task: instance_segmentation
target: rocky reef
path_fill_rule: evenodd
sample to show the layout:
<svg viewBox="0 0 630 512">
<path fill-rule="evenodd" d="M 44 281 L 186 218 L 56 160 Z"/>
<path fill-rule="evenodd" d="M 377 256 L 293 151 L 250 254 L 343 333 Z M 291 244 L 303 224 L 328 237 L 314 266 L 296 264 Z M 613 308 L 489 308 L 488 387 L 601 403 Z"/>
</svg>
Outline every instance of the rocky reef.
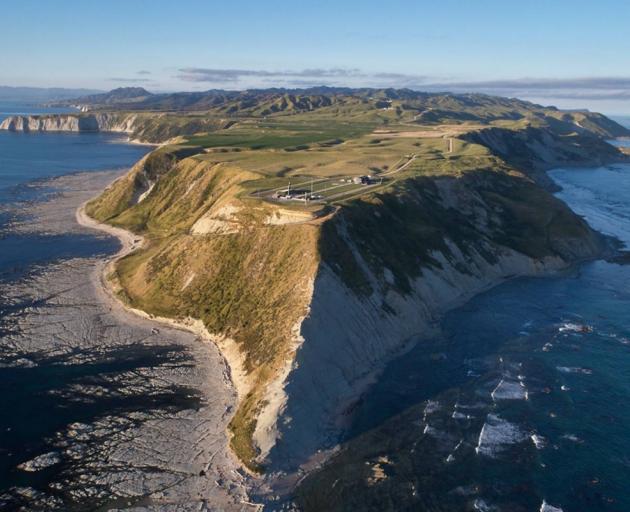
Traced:
<svg viewBox="0 0 630 512">
<path fill-rule="evenodd" d="M 155 510 L 256 510 L 247 500 L 245 476 L 230 451 L 224 433 L 236 398 L 223 357 L 215 347 L 202 344 L 191 333 L 167 327 L 125 311 L 105 294 L 100 284 L 105 262 L 101 257 L 79 255 L 38 264 L 30 273 L 2 283 L 1 354 L 3 375 L 9 390 L 24 386 L 31 390 L 26 406 L 23 394 L 7 392 L 5 403 L 13 418 L 5 432 L 5 446 L 23 446 L 21 450 L 4 448 L 5 468 L 15 466 L 0 492 L 0 510 L 78 510 L 148 508 Z M 59 240 L 70 243 L 81 237 L 83 244 L 102 247 L 109 238 L 76 223 L 75 210 L 120 174 L 120 170 L 74 174 L 37 183 L 33 186 L 56 190 L 55 194 L 40 202 L 23 203 L 11 209 L 11 226 L 2 235 Z M 50 432 L 46 439 L 33 443 L 33 432 Z M 38 410 L 40 427 L 33 428 L 33 410 Z"/>
</svg>

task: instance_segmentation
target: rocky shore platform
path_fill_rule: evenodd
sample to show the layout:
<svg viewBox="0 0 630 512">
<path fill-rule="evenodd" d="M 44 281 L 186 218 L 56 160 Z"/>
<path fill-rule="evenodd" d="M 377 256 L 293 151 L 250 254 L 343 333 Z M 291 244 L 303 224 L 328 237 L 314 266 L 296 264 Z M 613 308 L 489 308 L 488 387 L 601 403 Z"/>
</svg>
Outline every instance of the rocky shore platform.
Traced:
<svg viewBox="0 0 630 512">
<path fill-rule="evenodd" d="M 0 367 L 7 378 L 3 385 L 12 417 L 6 428 L 2 457 L 11 463 L 0 488 L 0 507 L 4 510 L 255 510 L 246 493 L 249 478 L 229 452 L 226 428 L 236 401 L 236 393 L 230 381 L 228 368 L 216 347 L 187 332 L 127 312 L 102 286 L 102 274 L 111 256 L 62 257 L 31 265 L 17 280 L 4 273 L 0 296 Z M 80 206 L 123 172 L 109 171 L 74 174 L 36 184 L 54 191 L 46 201 L 20 205 L 10 213 L 13 219 L 3 236 L 58 240 L 59 244 L 112 242 L 111 235 L 78 224 L 75 213 Z M 24 437 L 20 423 L 28 430 L 42 430 L 42 437 Z M 134 248 L 123 239 L 121 252 Z"/>
</svg>

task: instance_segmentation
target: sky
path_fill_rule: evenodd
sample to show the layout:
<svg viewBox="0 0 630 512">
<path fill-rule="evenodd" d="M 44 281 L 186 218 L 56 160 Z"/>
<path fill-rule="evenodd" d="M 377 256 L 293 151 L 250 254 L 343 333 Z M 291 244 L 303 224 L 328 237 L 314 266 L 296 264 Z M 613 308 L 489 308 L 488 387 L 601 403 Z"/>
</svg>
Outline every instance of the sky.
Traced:
<svg viewBox="0 0 630 512">
<path fill-rule="evenodd" d="M 153 92 L 264 87 L 352 86 L 401 87 L 430 91 L 479 92 L 518 97 L 565 108 L 587 108 L 613 114 L 630 114 L 630 2 L 623 0 L 512 0 L 318 1 L 298 0 L 218 1 L 108 0 L 103 2 L 66 0 L 24 0 L 1 2 L 0 15 L 0 85 L 108 89 L 139 85 Z"/>
</svg>

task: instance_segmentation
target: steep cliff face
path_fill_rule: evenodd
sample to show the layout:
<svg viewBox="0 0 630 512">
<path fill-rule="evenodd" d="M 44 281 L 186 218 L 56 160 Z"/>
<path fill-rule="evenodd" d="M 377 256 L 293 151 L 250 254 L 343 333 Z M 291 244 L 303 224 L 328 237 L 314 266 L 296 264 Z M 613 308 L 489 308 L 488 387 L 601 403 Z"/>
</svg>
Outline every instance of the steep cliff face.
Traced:
<svg viewBox="0 0 630 512">
<path fill-rule="evenodd" d="M 370 385 L 383 363 L 412 343 L 432 333 L 434 324 L 445 311 L 507 278 L 548 273 L 561 268 L 578 259 L 593 257 L 603 249 L 603 241 L 564 205 L 521 175 L 486 171 L 460 178 L 421 179 L 408 182 L 397 190 L 348 205 L 323 228 L 320 240 L 322 262 L 318 268 L 308 314 L 300 326 L 301 344 L 281 392 L 277 389 L 265 402 L 276 414 L 266 414 L 264 406 L 254 437 L 267 464 L 273 469 L 293 470 L 320 449 L 336 442 L 340 429 L 360 395 Z"/>
<path fill-rule="evenodd" d="M 115 132 L 128 134 L 132 139 L 142 142 L 159 144 L 178 136 L 186 135 L 223 128 L 229 125 L 229 121 L 210 117 L 168 115 L 164 114 L 143 112 L 134 113 L 116 112 L 95 112 L 93 113 L 46 115 L 16 116 L 7 117 L 0 125 L 0 130 L 28 132 L 56 131 L 69 132 Z"/>
<path fill-rule="evenodd" d="M 558 131 L 529 126 L 523 129 L 514 129 L 493 127 L 469 132 L 461 137 L 465 140 L 488 147 L 493 153 L 499 156 L 511 165 L 527 173 L 545 187 L 551 189 L 555 187 L 544 171 L 561 165 L 599 165 L 622 157 L 618 150 L 604 141 L 597 134 L 601 133 L 606 137 L 625 135 L 625 128 L 608 125 L 615 123 L 602 116 L 589 113 L 588 117 L 582 118 L 569 125 L 570 131 L 564 125 Z"/>
<path fill-rule="evenodd" d="M 92 217 L 146 235 L 147 246 L 120 261 L 113 279 L 121 299 L 154 315 L 199 319 L 226 355 L 241 399 L 231 424 L 233 449 L 249 468 L 294 469 L 319 449 L 333 443 L 353 405 L 388 359 L 433 330 L 433 325 L 444 311 L 506 278 L 521 275 L 535 275 L 559 269 L 577 259 L 595 256 L 603 247 L 603 241 L 559 201 L 522 174 L 499 160 L 490 168 L 453 175 L 406 177 L 377 193 L 350 200 L 326 217 L 248 197 L 241 184 L 258 176 L 227 163 L 215 163 L 192 155 L 199 148 L 160 149 L 150 155 L 86 207 Z"/>
<path fill-rule="evenodd" d="M 4 120 L 0 125 L 1 130 L 29 132 L 36 131 L 96 132 L 102 131 L 109 132 L 115 132 L 132 133 L 138 115 L 129 115 L 114 113 L 98 113 L 96 114 L 74 115 L 75 114 L 51 115 L 11 116 Z"/>
<path fill-rule="evenodd" d="M 271 224 L 269 219 L 277 219 L 277 207 L 242 196 L 241 182 L 260 177 L 227 164 L 217 164 L 193 158 L 173 158 L 162 150 L 151 154 L 86 207 L 87 213 L 94 218 L 145 235 L 147 243 L 144 249 L 130 255 L 118 263 L 115 275 L 110 276 L 122 301 L 152 314 L 180 319 L 199 319 L 223 352 L 230 365 L 240 402 L 231 424 L 233 449 L 249 468 L 257 469 L 257 450 L 251 439 L 260 409 L 269 386 L 285 373 L 287 361 L 294 360 L 297 335 L 294 328 L 307 312 L 319 258 L 317 247 L 319 227 L 302 221 L 290 224 Z"/>
</svg>

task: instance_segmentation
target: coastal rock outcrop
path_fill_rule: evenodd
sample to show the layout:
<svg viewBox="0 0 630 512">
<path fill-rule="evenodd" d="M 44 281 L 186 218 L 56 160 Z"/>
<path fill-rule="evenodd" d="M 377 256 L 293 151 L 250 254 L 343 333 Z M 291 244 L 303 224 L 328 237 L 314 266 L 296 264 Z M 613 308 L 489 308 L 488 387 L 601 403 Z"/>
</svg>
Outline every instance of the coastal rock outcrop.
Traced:
<svg viewBox="0 0 630 512">
<path fill-rule="evenodd" d="M 604 241 L 562 203 L 524 178 L 489 172 L 469 177 L 420 180 L 389 196 L 382 196 L 375 202 L 350 206 L 342 210 L 323 230 L 320 246 L 323 261 L 318 268 L 308 312 L 299 328 L 299 347 L 280 392 L 277 386 L 266 395 L 254 438 L 261 450 L 261 456 L 273 470 L 292 471 L 321 449 L 333 446 L 360 396 L 374 381 L 385 362 L 435 332 L 436 324 L 442 314 L 477 294 L 509 278 L 547 274 L 565 267 L 574 261 L 595 256 L 604 249 Z M 275 414 L 265 414 L 265 408 L 273 409 Z"/>
<path fill-rule="evenodd" d="M 563 204 L 524 175 L 499 162 L 494 168 L 470 171 L 461 176 L 415 176 L 383 191 L 350 201 L 325 219 L 290 223 L 270 222 L 278 207 L 245 197 L 240 184 L 256 176 L 235 167 L 189 156 L 193 150 L 187 147 L 178 155 L 163 149 L 153 153 L 86 207 L 92 217 L 148 236 L 150 245 L 119 262 L 115 277 L 121 300 L 157 316 L 200 319 L 213 340 L 232 339 L 235 349 L 225 356 L 233 367 L 243 369 L 240 404 L 231 424 L 233 449 L 251 469 L 293 470 L 318 450 L 333 445 L 356 403 L 388 360 L 432 333 L 442 313 L 484 290 L 510 277 L 545 274 L 601 252 L 605 242 Z"/>
<path fill-rule="evenodd" d="M 119 111 L 90 111 L 81 113 L 34 115 L 16 115 L 6 118 L 0 125 L 0 130 L 5 130 L 17 132 L 101 132 L 123 133 L 128 135 L 132 140 L 143 143 L 161 144 L 174 138 L 206 131 L 211 131 L 229 126 L 232 121 L 211 117 L 201 119 L 194 115 L 182 117 L 176 116 L 169 116 L 162 113 L 138 112 L 131 113 Z"/>
<path fill-rule="evenodd" d="M 619 159 L 621 155 L 618 150 L 607 143 L 601 138 L 579 126 L 572 125 L 577 133 L 572 132 L 566 133 L 530 126 L 519 130 L 494 127 L 485 128 L 464 134 L 462 138 L 471 142 L 485 146 L 513 166 L 524 171 L 541 185 L 550 190 L 557 189 L 545 172 L 551 168 L 566 165 L 598 165 Z M 586 120 L 581 121 L 586 124 Z"/>
<path fill-rule="evenodd" d="M 404 131 L 404 137 L 382 139 L 378 131 L 354 133 L 320 141 L 321 120 L 310 144 L 304 144 L 305 124 L 265 120 L 259 125 L 215 117 L 139 113 L 132 130 L 164 140 L 172 128 L 181 134 L 183 124 L 199 135 L 155 151 L 85 207 L 89 216 L 144 236 L 145 246 L 119 261 L 109 277 L 120 300 L 151 315 L 201 324 L 208 339 L 216 342 L 231 365 L 240 401 L 230 423 L 231 447 L 250 470 L 291 471 L 306 463 L 314 454 L 335 444 L 359 399 L 389 360 L 433 333 L 442 314 L 480 292 L 512 277 L 546 274 L 606 251 L 607 242 L 545 188 L 544 170 L 555 165 L 612 160 L 623 156 L 604 139 L 626 131 L 598 115 L 565 112 L 517 102 L 522 122 L 502 125 L 452 124 L 447 132 L 431 130 Z M 325 194 L 301 203 L 277 195 L 291 178 L 320 176 L 318 191 Z M 357 186 L 341 175 L 358 160 L 384 180 L 340 198 L 337 192 Z M 387 151 L 407 165 L 370 167 L 372 161 Z M 514 121 L 509 99 L 485 113 Z M 344 164 L 329 170 L 324 155 Z"/>
<path fill-rule="evenodd" d="M 115 113 L 95 113 L 89 114 L 31 115 L 25 116 L 19 115 L 7 117 L 0 125 L 0 130 L 4 130 L 20 132 L 47 131 L 80 132 L 113 132 L 132 133 L 137 116 L 132 114 L 128 115 Z"/>
</svg>

